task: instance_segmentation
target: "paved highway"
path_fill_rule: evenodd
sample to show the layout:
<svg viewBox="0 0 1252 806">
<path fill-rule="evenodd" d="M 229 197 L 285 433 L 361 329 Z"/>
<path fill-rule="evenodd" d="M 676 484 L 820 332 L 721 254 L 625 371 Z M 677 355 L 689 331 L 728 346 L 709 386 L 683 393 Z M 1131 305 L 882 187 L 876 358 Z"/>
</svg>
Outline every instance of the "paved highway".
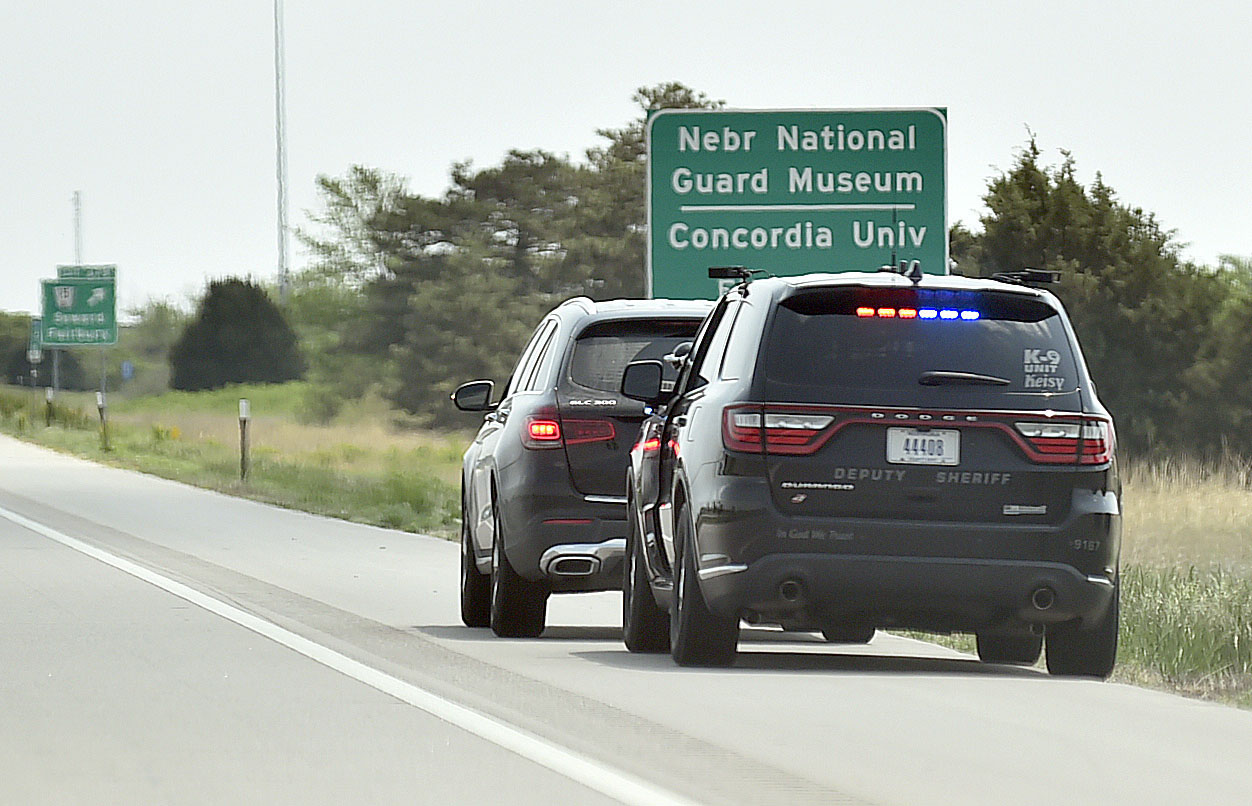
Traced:
<svg viewBox="0 0 1252 806">
<path fill-rule="evenodd" d="M 1035 670 L 985 666 L 957 652 L 880 633 L 868 647 L 833 647 L 803 636 L 749 630 L 737 665 L 725 670 L 677 669 L 667 658 L 630 655 L 619 642 L 617 594 L 553 597 L 547 632 L 538 640 L 503 640 L 459 626 L 456 544 L 287 511 L 69 458 L 0 438 L 0 803 L 480 803 L 657 803 L 1105 804 L 1244 803 L 1252 797 L 1252 713 L 1118 685 L 1051 678 Z"/>
</svg>

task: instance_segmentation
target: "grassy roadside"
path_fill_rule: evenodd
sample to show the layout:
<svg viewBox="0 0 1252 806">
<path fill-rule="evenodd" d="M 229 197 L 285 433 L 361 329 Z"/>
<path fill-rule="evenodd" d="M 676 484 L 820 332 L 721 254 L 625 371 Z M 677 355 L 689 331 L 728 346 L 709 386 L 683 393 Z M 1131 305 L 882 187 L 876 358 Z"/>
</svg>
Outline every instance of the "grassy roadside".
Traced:
<svg viewBox="0 0 1252 806">
<path fill-rule="evenodd" d="M 114 451 L 101 452 L 92 394 L 62 395 L 57 417 L 65 427 L 44 428 L 42 399 L 30 390 L 0 389 L 0 431 L 77 455 L 279 505 L 381 526 L 452 536 L 457 528 L 460 457 L 470 435 L 407 431 L 394 427 L 393 414 L 381 401 L 364 402 L 353 412 L 326 426 L 302 424 L 303 388 L 298 383 L 277 387 L 237 387 L 210 393 L 177 393 L 117 402 L 111 412 Z M 1231 461 L 1220 467 L 1174 462 L 1130 466 L 1125 481 L 1121 649 L 1114 679 L 1252 708 L 1252 468 Z M 253 401 L 253 471 L 247 484 L 239 482 L 237 402 L 241 396 Z M 973 653 L 973 636 L 926 636 L 918 636 Z"/>
<path fill-rule="evenodd" d="M 1121 615 L 1118 661 L 1113 680 L 1252 708 L 1252 467 L 1233 461 L 1218 466 L 1167 460 L 1162 462 L 1131 464 L 1124 480 Z M 973 635 L 907 634 L 966 652 L 976 652 Z"/>
<path fill-rule="evenodd" d="M 298 423 L 303 390 L 291 385 L 237 387 L 197 396 L 182 392 L 133 400 L 117 399 L 110 407 L 110 452 L 102 451 L 93 394 L 62 394 L 56 407 L 56 427 L 46 428 L 44 399 L 30 390 L 0 389 L 0 431 L 60 451 L 268 503 L 369 524 L 448 537 L 456 533 L 459 516 L 459 466 L 467 437 L 458 434 L 394 433 L 375 403 L 353 413 L 354 418 L 320 426 Z M 247 482 L 239 481 L 238 398 L 252 401 L 251 468 Z"/>
</svg>

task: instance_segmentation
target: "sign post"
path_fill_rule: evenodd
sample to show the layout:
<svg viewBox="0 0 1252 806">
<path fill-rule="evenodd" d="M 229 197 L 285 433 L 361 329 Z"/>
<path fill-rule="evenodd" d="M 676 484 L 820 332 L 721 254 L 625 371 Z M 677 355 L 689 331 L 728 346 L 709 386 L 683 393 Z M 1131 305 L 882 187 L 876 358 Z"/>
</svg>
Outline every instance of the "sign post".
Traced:
<svg viewBox="0 0 1252 806">
<path fill-rule="evenodd" d="M 876 271 L 882 266 L 917 260 L 926 274 L 948 273 L 948 242 L 946 204 L 946 110 L 941 108 L 848 110 L 658 110 L 647 122 L 648 186 L 648 290 L 652 297 L 709 298 L 719 294 L 718 282 L 707 277 L 709 266 L 737 264 L 783 276 L 817 272 Z"/>
</svg>

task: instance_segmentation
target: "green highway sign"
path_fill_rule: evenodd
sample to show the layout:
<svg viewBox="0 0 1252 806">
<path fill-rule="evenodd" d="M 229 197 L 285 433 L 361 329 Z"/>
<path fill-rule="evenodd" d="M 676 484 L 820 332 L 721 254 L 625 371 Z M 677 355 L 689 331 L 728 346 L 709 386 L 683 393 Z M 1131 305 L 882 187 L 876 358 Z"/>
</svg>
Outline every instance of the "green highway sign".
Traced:
<svg viewBox="0 0 1252 806">
<path fill-rule="evenodd" d="M 117 344 L 117 332 L 115 278 L 61 278 L 42 281 L 43 292 L 42 343 L 44 347 L 66 347 Z"/>
<path fill-rule="evenodd" d="M 27 354 L 28 362 L 32 364 L 39 364 L 42 360 L 42 320 L 38 317 L 31 317 L 31 323 L 30 340 Z"/>
<path fill-rule="evenodd" d="M 926 273 L 947 274 L 948 258 L 946 199 L 946 108 L 852 110 L 660 110 L 650 115 L 647 126 L 648 182 L 648 283 L 653 298 L 709 298 L 717 295 L 720 285 L 706 276 L 709 266 L 743 265 L 780 276 L 816 272 L 877 271 L 882 265 L 917 260 Z"/>
<path fill-rule="evenodd" d="M 116 279 L 116 264 L 93 264 L 91 265 L 57 265 L 56 270 L 58 279 Z"/>
</svg>

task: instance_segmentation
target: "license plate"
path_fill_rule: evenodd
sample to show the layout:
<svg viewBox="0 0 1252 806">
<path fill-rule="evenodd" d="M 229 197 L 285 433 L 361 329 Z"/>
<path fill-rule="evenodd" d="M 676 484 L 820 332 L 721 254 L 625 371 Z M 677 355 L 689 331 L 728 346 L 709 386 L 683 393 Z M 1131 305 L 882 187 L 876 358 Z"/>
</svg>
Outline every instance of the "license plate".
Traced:
<svg viewBox="0 0 1252 806">
<path fill-rule="evenodd" d="M 958 465 L 960 461 L 960 431 L 951 429 L 888 428 L 887 435 L 886 460 L 890 463 L 932 465 Z"/>
</svg>

